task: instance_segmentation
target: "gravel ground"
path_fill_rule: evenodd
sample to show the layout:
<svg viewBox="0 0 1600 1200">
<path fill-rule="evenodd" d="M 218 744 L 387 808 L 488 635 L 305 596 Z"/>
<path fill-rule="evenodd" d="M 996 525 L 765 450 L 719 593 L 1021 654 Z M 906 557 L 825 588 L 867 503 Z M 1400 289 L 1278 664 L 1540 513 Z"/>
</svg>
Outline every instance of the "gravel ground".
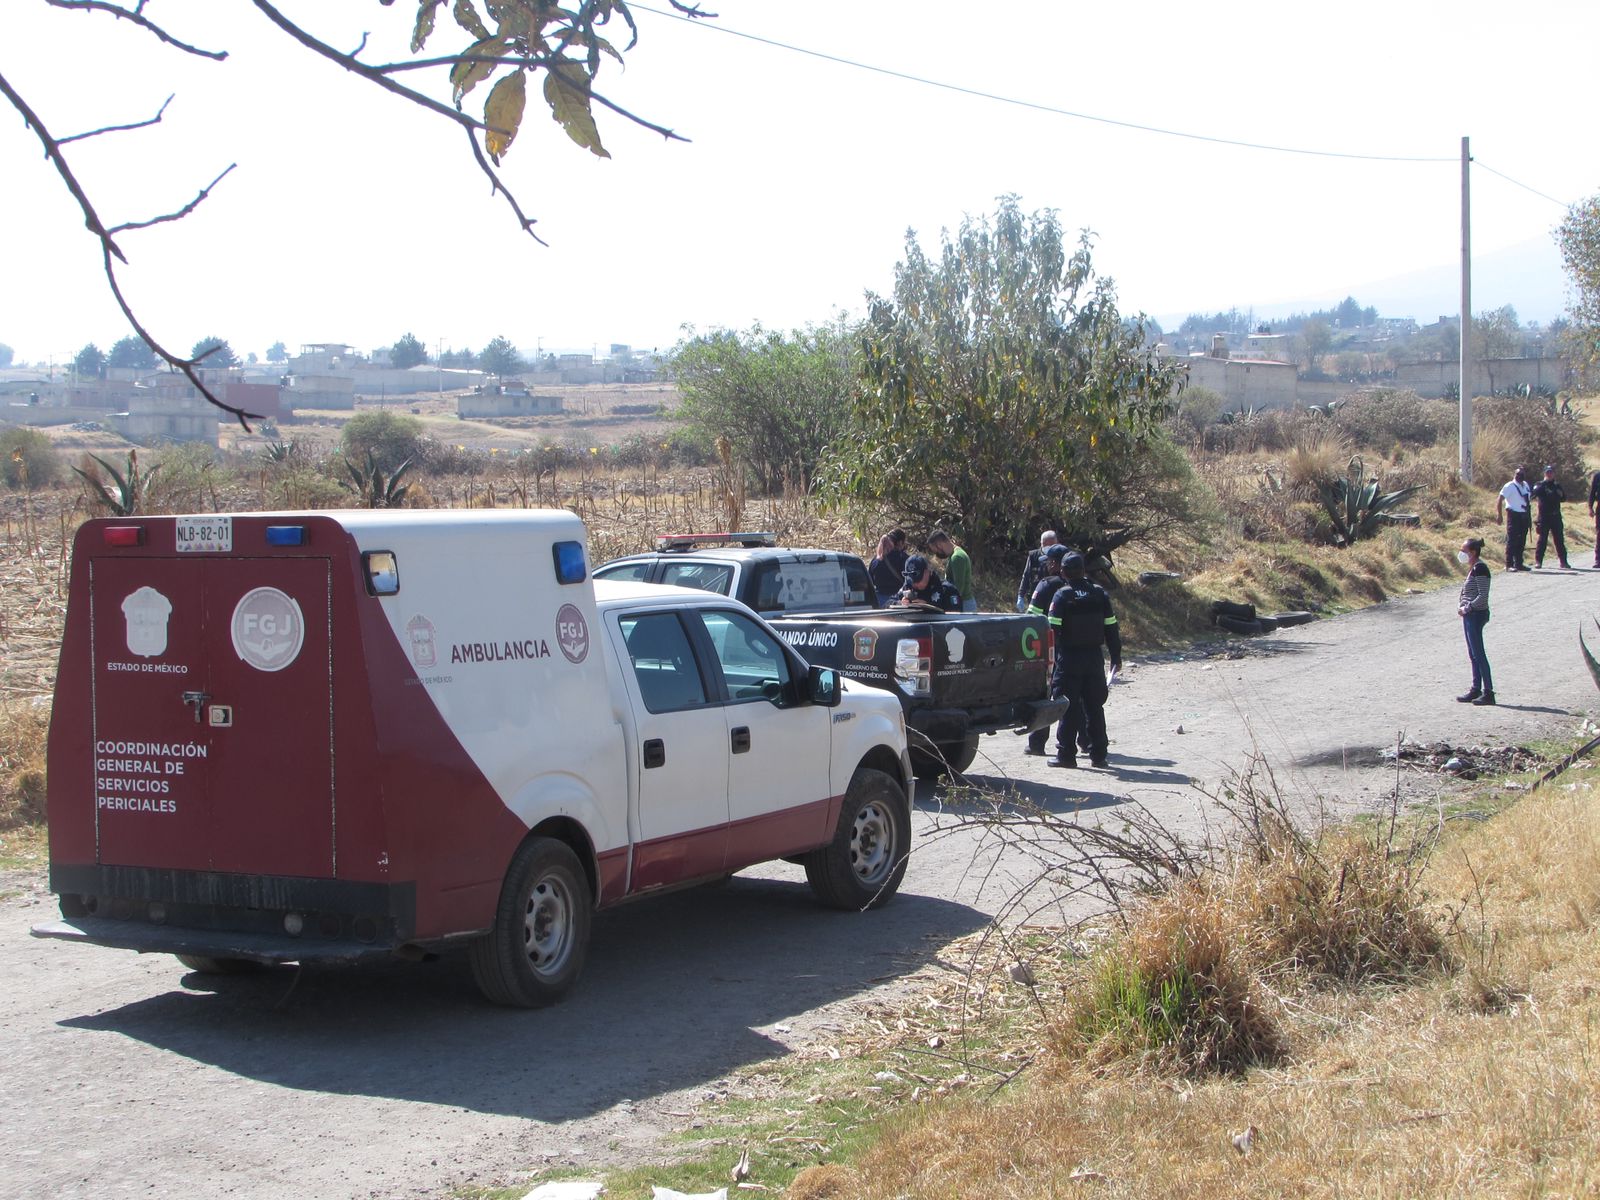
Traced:
<svg viewBox="0 0 1600 1200">
<path fill-rule="evenodd" d="M 726 887 L 685 892 L 600 916 L 585 981 L 567 1005 L 531 1014 L 481 1004 L 459 957 L 423 964 L 200 978 L 167 959 L 32 940 L 27 926 L 55 911 L 39 877 L 23 877 L 0 903 L 0 943 L 10 970 L 0 1002 L 0 1047 L 8 1100 L 0 1117 L 0 1177 L 14 1196 L 439 1196 L 461 1183 L 512 1183 L 545 1164 L 639 1162 L 664 1154 L 664 1137 L 691 1124 L 697 1108 L 792 1049 L 821 1046 L 861 1021 L 865 1006 L 908 990 L 946 942 L 981 928 L 1035 868 L 1020 855 L 992 856 L 951 793 L 923 787 L 914 823 L 920 838 L 900 897 L 880 913 L 826 913 L 811 904 L 799 870 L 781 864 L 743 874 Z M 1211 813 L 1202 795 L 1259 751 L 1299 801 L 1349 813 L 1434 797 L 1453 784 L 1426 756 L 1384 760 L 1399 738 L 1484 752 L 1575 733 L 1598 699 L 1575 646 L 1575 630 L 1600 608 L 1600 572 L 1496 575 L 1488 646 L 1502 703 L 1491 709 L 1454 703 L 1468 676 L 1453 589 L 1404 598 L 1347 616 L 1161 661 L 1133 659 L 1108 708 L 1113 738 L 1110 770 L 1053 771 L 1009 734 L 985 739 L 972 779 L 1013 788 L 1058 814 L 1111 822 L 1138 800 L 1176 831 L 1199 834 Z M 1082 915 L 1070 905 L 1044 918 Z"/>
</svg>

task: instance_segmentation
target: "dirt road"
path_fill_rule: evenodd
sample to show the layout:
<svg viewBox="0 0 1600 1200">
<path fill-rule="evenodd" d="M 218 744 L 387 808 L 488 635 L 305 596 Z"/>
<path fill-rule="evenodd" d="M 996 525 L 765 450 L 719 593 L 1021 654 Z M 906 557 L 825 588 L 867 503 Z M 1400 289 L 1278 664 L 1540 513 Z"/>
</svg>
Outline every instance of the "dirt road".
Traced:
<svg viewBox="0 0 1600 1200">
<path fill-rule="evenodd" d="M 509 1183 L 548 1161 L 594 1164 L 647 1157 L 733 1074 L 829 1037 L 864 999 L 903 984 L 945 941 L 981 927 L 1004 900 L 1014 863 L 991 875 L 971 871 L 972 839 L 949 834 L 945 794 L 926 788 L 919 798 L 919 844 L 901 896 L 880 914 L 836 914 L 814 908 L 796 869 L 780 866 L 600 917 L 585 983 L 570 1003 L 540 1014 L 497 1010 L 479 1002 L 462 961 L 215 979 L 186 974 L 173 960 L 32 940 L 27 925 L 54 912 L 41 879 L 22 880 L 0 905 L 0 948 L 8 968 L 0 1008 L 0 1175 L 9 1196 L 438 1196 L 462 1182 Z M 1131 662 L 1111 701 L 1112 769 L 1074 772 L 1049 769 L 1009 734 L 985 739 L 973 778 L 1015 784 L 1049 807 L 1103 820 L 1136 797 L 1178 827 L 1194 827 L 1203 812 L 1194 785 L 1218 781 L 1258 744 L 1285 782 L 1316 789 L 1345 809 L 1386 803 L 1397 774 L 1378 757 L 1402 732 L 1422 742 L 1509 743 L 1570 734 L 1600 700 L 1577 654 L 1576 628 L 1600 611 L 1600 572 L 1496 575 L 1488 645 L 1501 703 L 1491 710 L 1454 703 L 1468 678 L 1453 591 L 1433 592 L 1229 647 L 1242 655 Z M 1411 797 L 1442 787 L 1437 774 L 1401 773 Z"/>
</svg>

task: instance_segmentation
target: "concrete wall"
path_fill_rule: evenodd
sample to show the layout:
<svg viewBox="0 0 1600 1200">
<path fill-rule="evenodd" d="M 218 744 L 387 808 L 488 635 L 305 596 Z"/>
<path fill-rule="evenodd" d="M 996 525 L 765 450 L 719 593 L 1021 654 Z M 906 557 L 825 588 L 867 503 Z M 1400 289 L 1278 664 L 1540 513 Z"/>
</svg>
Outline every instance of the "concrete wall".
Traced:
<svg viewBox="0 0 1600 1200">
<path fill-rule="evenodd" d="M 558 414 L 565 410 L 561 396 L 549 394 L 483 394 L 463 394 L 458 400 L 458 415 L 462 418 L 488 419 L 521 416 Z"/>
<path fill-rule="evenodd" d="M 1296 394 L 1297 370 L 1293 364 L 1260 360 L 1222 359 L 1205 356 L 1194 356 L 1181 360 L 1188 365 L 1190 385 L 1206 387 L 1222 395 L 1229 410 L 1252 406 L 1258 409 L 1294 407 L 1298 402 Z"/>
<path fill-rule="evenodd" d="M 1525 385 L 1535 389 L 1560 390 L 1570 385 L 1570 364 L 1567 358 L 1504 358 L 1476 361 L 1472 364 L 1473 391 L 1475 395 L 1486 395 Z M 1441 397 L 1458 384 L 1460 368 L 1457 362 L 1408 363 L 1396 370 L 1395 386 L 1410 388 L 1425 397 Z"/>
</svg>

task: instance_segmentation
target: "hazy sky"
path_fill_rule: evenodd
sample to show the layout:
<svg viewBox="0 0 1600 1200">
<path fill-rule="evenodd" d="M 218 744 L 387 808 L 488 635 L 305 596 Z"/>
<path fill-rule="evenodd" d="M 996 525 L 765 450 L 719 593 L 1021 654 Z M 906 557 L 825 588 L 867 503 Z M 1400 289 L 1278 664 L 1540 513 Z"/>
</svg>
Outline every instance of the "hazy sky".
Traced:
<svg viewBox="0 0 1600 1200">
<path fill-rule="evenodd" d="M 1461 136 L 1471 136 L 1474 255 L 1527 266 L 1516 295 L 1474 290 L 1475 311 L 1511 300 L 1525 319 L 1556 316 L 1565 290 L 1549 237 L 1566 204 L 1600 190 L 1591 55 L 1600 38 L 1596 0 L 1313 5 L 906 0 L 706 0 L 719 19 L 693 25 L 636 4 L 640 40 L 622 69 L 606 64 L 598 89 L 623 106 L 693 140 L 673 144 L 602 111 L 598 125 L 613 158 L 601 161 L 576 148 L 534 103 L 502 171 L 550 247 L 529 240 L 474 166 L 460 128 L 386 94 L 293 44 L 246 0 L 150 0 L 146 13 L 185 41 L 231 52 L 225 64 L 193 59 L 104 14 L 59 11 L 37 0 L 2 0 L 0 70 L 56 135 L 148 118 L 175 92 L 161 126 L 70 145 L 71 160 L 108 222 L 142 219 L 181 207 L 231 161 L 239 166 L 186 221 L 124 236 L 126 290 L 155 334 L 177 350 L 217 334 L 241 352 L 333 340 L 371 349 L 412 331 L 430 346 L 478 348 L 499 333 L 526 349 L 669 348 L 685 326 L 791 328 L 862 310 L 865 291 L 887 291 L 909 227 L 927 242 L 1010 193 L 1096 235 L 1096 266 L 1116 280 L 1122 309 L 1160 315 L 1252 305 L 1259 313 L 1333 302 L 1371 282 L 1458 261 Z M 98 247 L 21 119 L 0 120 L 0 339 L 25 360 L 63 359 L 92 339 L 104 349 L 128 332 L 102 281 Z M 412 0 L 281 0 L 283 10 L 328 42 L 381 62 L 406 56 Z M 1261 151 L 1090 121 L 1051 109 L 1216 138 L 1330 152 L 1443 160 L 1401 163 Z M 1460 307 L 1452 274 L 1413 297 L 1423 320 Z M 444 15 L 430 52 L 465 45 Z M 443 70 L 407 77 L 447 96 Z"/>
</svg>

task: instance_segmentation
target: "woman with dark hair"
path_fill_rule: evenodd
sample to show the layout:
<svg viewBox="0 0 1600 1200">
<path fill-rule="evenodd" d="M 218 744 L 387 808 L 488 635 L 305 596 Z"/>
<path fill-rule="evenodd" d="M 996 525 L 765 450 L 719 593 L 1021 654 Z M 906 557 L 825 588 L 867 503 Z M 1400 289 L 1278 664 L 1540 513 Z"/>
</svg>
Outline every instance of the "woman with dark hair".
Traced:
<svg viewBox="0 0 1600 1200">
<path fill-rule="evenodd" d="M 1484 628 L 1490 619 L 1489 600 L 1491 574 L 1487 565 L 1481 561 L 1481 553 L 1485 544 L 1482 538 L 1469 538 L 1464 541 L 1458 552 L 1458 560 L 1469 569 L 1459 596 L 1458 611 L 1462 619 L 1472 673 L 1472 683 L 1468 692 L 1456 698 L 1459 702 L 1490 707 L 1496 703 L 1491 673 L 1484 642 Z"/>
<path fill-rule="evenodd" d="M 888 605 L 896 599 L 903 584 L 903 554 L 899 560 L 894 556 L 898 548 L 892 534 L 884 534 L 879 540 L 876 552 L 868 567 L 868 573 L 876 592 L 879 605 Z"/>
</svg>

